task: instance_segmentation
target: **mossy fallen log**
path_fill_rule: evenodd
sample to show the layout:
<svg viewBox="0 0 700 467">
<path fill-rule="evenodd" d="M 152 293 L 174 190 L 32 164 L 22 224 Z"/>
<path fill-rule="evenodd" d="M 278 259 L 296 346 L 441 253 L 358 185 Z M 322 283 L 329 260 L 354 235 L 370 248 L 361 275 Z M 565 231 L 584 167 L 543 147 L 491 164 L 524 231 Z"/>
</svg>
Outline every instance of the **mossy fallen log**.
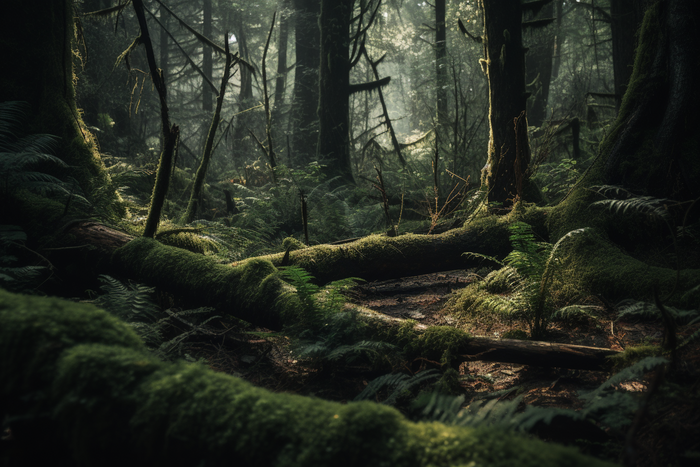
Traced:
<svg viewBox="0 0 700 467">
<path fill-rule="evenodd" d="M 0 409 L 7 419 L 12 439 L 2 440 L 17 449 L 5 450 L 13 465 L 33 465 L 49 450 L 56 464 L 157 466 L 238 465 L 318 466 L 325 465 L 407 466 L 469 465 L 492 466 L 600 466 L 612 465 L 580 454 L 576 450 L 535 440 L 492 428 L 463 428 L 434 423 L 411 423 L 394 409 L 370 402 L 342 404 L 287 394 L 277 394 L 260 389 L 240 379 L 214 372 L 198 364 L 160 362 L 151 355 L 128 326 L 93 306 L 56 299 L 16 295 L 0 290 L 0 395 Z"/>
<path fill-rule="evenodd" d="M 358 277 L 368 281 L 380 280 L 473 267 L 481 264 L 484 260 L 463 256 L 464 252 L 475 252 L 494 257 L 505 257 L 511 250 L 509 225 L 517 220 L 527 222 L 541 235 L 547 236 L 543 228 L 547 211 L 521 205 L 507 216 L 489 216 L 479 217 L 463 227 L 435 235 L 406 234 L 394 237 L 371 235 L 350 243 L 335 245 L 326 244 L 290 251 L 286 261 L 284 253 L 266 256 L 275 266 L 292 265 L 302 267 L 316 278 L 320 284 L 348 277 Z"/>
<path fill-rule="evenodd" d="M 145 283 L 172 294 L 181 300 L 194 306 L 208 306 L 216 308 L 218 313 L 225 313 L 269 329 L 280 330 L 287 325 L 298 323 L 302 312 L 299 301 L 293 289 L 276 274 L 276 269 L 270 262 L 260 258 L 251 259 L 237 266 L 218 264 L 211 258 L 180 249 L 163 245 L 153 239 L 139 238 L 123 244 L 128 238 L 103 233 L 104 227 L 93 226 L 85 231 L 83 238 L 94 238 L 93 244 L 102 246 L 105 252 L 112 250 L 111 265 L 133 280 Z M 526 364 L 538 366 L 596 370 L 603 370 L 608 367 L 606 357 L 617 352 L 607 349 L 578 346 L 479 338 L 467 338 L 467 333 L 448 327 L 425 328 L 408 321 L 392 319 L 371 311 L 366 311 L 359 314 L 364 323 L 365 338 L 392 343 L 405 350 L 409 358 L 424 358 L 440 361 L 448 348 L 456 362 L 479 360 Z"/>
</svg>

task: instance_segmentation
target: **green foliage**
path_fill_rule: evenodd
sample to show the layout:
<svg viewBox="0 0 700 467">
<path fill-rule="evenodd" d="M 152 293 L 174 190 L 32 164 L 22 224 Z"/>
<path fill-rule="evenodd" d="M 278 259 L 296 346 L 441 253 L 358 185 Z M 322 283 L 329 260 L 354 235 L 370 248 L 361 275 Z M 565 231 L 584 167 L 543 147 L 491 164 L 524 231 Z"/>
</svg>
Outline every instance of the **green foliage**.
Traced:
<svg viewBox="0 0 700 467">
<path fill-rule="evenodd" d="M 591 205 L 604 207 L 616 214 L 621 214 L 634 213 L 647 215 L 653 218 L 668 221 L 672 218 L 668 206 L 676 203 L 676 201 L 668 199 L 636 195 L 621 187 L 610 185 L 604 185 L 590 188 L 598 193 L 607 196 L 615 196 L 619 199 L 607 199 L 595 202 Z"/>
<path fill-rule="evenodd" d="M 553 311 L 553 303 L 551 288 L 554 277 L 561 265 L 559 250 L 568 238 L 583 232 L 585 229 L 574 230 L 565 235 L 554 245 L 536 240 L 530 226 L 523 222 L 515 222 L 509 228 L 511 232 L 510 239 L 513 249 L 502 262 L 492 257 L 476 253 L 464 253 L 464 255 L 486 259 L 508 267 L 487 276 L 486 287 L 500 294 L 507 286 L 513 293 L 507 300 L 496 296 L 484 299 L 483 305 L 496 311 L 507 312 L 525 318 L 529 325 L 532 338 L 538 339 L 544 336 Z"/>
<path fill-rule="evenodd" d="M 192 323 L 187 319 L 196 318 L 200 315 L 211 315 L 213 309 L 204 307 L 191 310 L 162 310 L 153 300 L 152 295 L 156 289 L 139 284 L 130 283 L 126 285 L 108 275 L 102 275 L 98 278 L 102 283 L 101 288 L 105 293 L 95 299 L 94 303 L 120 319 L 128 323 L 132 328 L 144 341 L 155 355 L 164 360 L 172 359 L 183 355 L 181 345 L 184 340 L 200 331 L 205 324 L 219 316 L 210 316 L 197 325 Z M 188 329 L 183 332 L 173 332 L 173 322 L 180 324 L 185 324 Z M 173 337 L 166 338 L 166 334 Z M 185 358 L 192 358 L 185 354 Z"/>
<path fill-rule="evenodd" d="M 279 267 L 279 275 L 294 287 L 294 291 L 288 292 L 296 295 L 301 305 L 296 323 L 287 330 L 297 337 L 297 341 L 294 345 L 297 358 L 309 360 L 319 363 L 329 362 L 350 364 L 359 360 L 377 364 L 397 350 L 396 346 L 382 341 L 372 341 L 361 338 L 364 324 L 357 316 L 357 312 L 353 310 L 345 310 L 346 299 L 342 292 L 355 285 L 359 278 L 349 278 L 332 282 L 321 288 L 312 282 L 315 278 L 299 266 Z"/>
<path fill-rule="evenodd" d="M 34 287 L 38 285 L 39 281 L 44 275 L 47 268 L 43 266 L 27 265 L 22 266 L 12 265 L 20 261 L 19 256 L 27 249 L 24 245 L 27 239 L 26 233 L 20 226 L 14 225 L 0 225 L 0 283 L 2 287 L 15 292 L 26 290 Z"/>
<path fill-rule="evenodd" d="M 20 187 L 43 196 L 58 195 L 64 195 L 66 205 L 72 200 L 76 200 L 88 205 L 87 201 L 78 190 L 76 183 L 70 184 L 60 180 L 57 176 L 47 173 L 48 168 L 63 169 L 68 167 L 66 163 L 50 153 L 55 146 L 58 139 L 54 136 L 42 134 L 25 136 L 20 136 L 22 123 L 26 120 L 30 109 L 26 102 L 0 102 L 0 197 L 6 199 Z"/>
<path fill-rule="evenodd" d="M 386 405 L 395 405 L 413 395 L 414 391 L 423 387 L 427 384 L 433 382 L 442 376 L 436 368 L 422 371 L 410 376 L 403 373 L 386 374 L 371 381 L 359 395 L 355 397 L 354 401 L 374 400 Z"/>
</svg>

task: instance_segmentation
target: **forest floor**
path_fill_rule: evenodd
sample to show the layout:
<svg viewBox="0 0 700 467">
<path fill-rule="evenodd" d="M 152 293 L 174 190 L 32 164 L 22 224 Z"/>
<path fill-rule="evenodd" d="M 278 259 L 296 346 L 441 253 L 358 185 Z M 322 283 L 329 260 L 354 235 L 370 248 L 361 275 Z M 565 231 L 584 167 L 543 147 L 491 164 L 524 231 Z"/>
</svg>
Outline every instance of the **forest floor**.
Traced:
<svg viewBox="0 0 700 467">
<path fill-rule="evenodd" d="M 192 352 L 205 360 L 214 369 L 242 377 L 261 387 L 342 402 L 352 401 L 372 380 L 386 372 L 378 373 L 365 366 L 345 367 L 342 371 L 309 365 L 294 358 L 286 338 L 261 328 L 245 334 L 235 330 L 227 340 L 205 343 L 192 343 Z M 515 364 L 476 361 L 462 364 L 459 369 L 460 380 L 466 405 L 481 398 L 496 397 L 502 400 L 521 396 L 522 404 L 570 409 L 579 409 L 584 404 L 578 396 L 580 391 L 596 389 L 611 376 L 607 372 L 548 368 Z M 455 325 L 455 319 L 445 312 L 445 305 L 452 293 L 464 287 L 475 278 L 470 271 L 444 272 L 362 284 L 350 289 L 351 302 L 397 318 L 409 318 L 426 325 Z M 570 322 L 550 322 L 548 341 L 621 350 L 641 344 L 658 345 L 664 340 L 663 322 L 617 322 L 615 308 L 598 301 L 600 311 L 596 318 Z M 698 401 L 689 401 L 687 408 L 676 404 L 662 409 L 662 415 L 655 411 L 658 423 L 643 425 L 638 438 L 643 440 L 644 460 L 636 465 L 687 465 L 684 463 L 670 464 L 659 457 L 660 447 L 673 443 L 685 443 L 684 450 L 699 451 L 700 414 L 696 411 Z M 525 328 L 523 323 L 486 319 L 471 322 L 468 330 L 472 335 L 496 338 L 509 330 Z M 565 443 L 572 443 L 583 438 L 594 444 L 602 432 L 579 432 L 570 426 L 563 429 L 554 426 L 549 430 L 538 433 L 542 438 Z M 697 393 L 700 371 L 700 344 L 686 346 L 682 359 L 691 376 L 692 393 Z M 642 393 L 648 391 L 652 376 L 620 384 L 619 390 Z M 600 445 L 609 446 L 605 434 L 588 452 L 610 458 L 616 455 L 600 451 Z M 698 330 L 697 326 L 691 329 L 679 329 L 679 340 Z M 617 434 L 617 451 L 622 447 L 623 434 Z M 681 441 L 689 437 L 692 432 L 695 440 Z M 664 427 L 676 427 L 670 431 Z"/>
</svg>

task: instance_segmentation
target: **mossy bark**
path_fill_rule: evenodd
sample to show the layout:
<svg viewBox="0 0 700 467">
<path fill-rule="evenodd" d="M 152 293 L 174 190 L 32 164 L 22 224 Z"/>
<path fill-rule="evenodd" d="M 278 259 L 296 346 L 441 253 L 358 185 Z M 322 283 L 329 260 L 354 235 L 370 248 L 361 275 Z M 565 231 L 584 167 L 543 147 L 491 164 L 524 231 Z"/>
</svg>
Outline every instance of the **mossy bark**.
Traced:
<svg viewBox="0 0 700 467">
<path fill-rule="evenodd" d="M 411 423 L 393 408 L 369 402 L 342 404 L 288 394 L 274 394 L 242 380 L 189 363 L 162 363 L 147 353 L 129 327 L 94 307 L 55 299 L 19 296 L 0 290 L 0 377 L 4 383 L 0 389 L 0 408 L 9 418 L 15 445 L 27 447 L 12 452 L 14 464 L 30 465 L 46 452 L 28 447 L 39 445 L 52 448 L 55 463 L 73 462 L 83 465 L 183 466 L 188 465 L 268 465 L 291 466 L 342 465 L 393 466 L 464 465 L 503 466 L 599 466 L 612 465 L 580 454 L 576 450 L 527 438 L 491 428 L 465 428 L 433 423 Z"/>
<path fill-rule="evenodd" d="M 73 71 L 75 30 L 73 0 L 41 0 L 30 2 L 10 2 L 3 5 L 3 11 L 0 17 L 0 47 L 3 57 L 3 72 L 0 78 L 0 101 L 25 101 L 31 105 L 31 117 L 25 126 L 26 134 L 51 134 L 60 137 L 55 154 L 70 166 L 66 174 L 77 180 L 80 189 L 91 201 L 102 204 L 109 209 L 109 204 L 117 199 L 113 192 L 100 200 L 96 199 L 97 191 L 109 186 L 109 179 L 99 155 L 95 141 L 83 122 L 75 101 L 75 76 Z"/>
<path fill-rule="evenodd" d="M 568 197 L 553 209 L 547 221 L 552 242 L 572 230 L 588 226 L 590 234 L 577 236 L 570 251 L 566 280 L 611 299 L 631 298 L 650 299 L 653 288 L 658 285 L 661 296 L 667 296 L 672 291 L 683 292 L 700 283 L 700 270 L 697 265 L 689 264 L 679 274 L 672 268 L 655 267 L 630 255 L 641 230 L 646 230 L 641 220 L 607 213 L 590 205 L 601 198 L 588 188 L 598 185 L 615 184 L 639 194 L 669 199 L 668 204 L 696 199 L 700 195 L 696 181 L 700 174 L 700 161 L 697 157 L 698 135 L 692 128 L 691 110 L 700 104 L 700 92 L 695 84 L 700 76 L 698 62 L 693 57 L 698 45 L 698 39 L 691 29 L 699 17 L 688 0 L 671 0 L 656 3 L 648 9 L 640 31 L 633 72 L 618 115 L 600 149 L 600 157 Z M 687 222 L 697 222 L 697 209 L 689 212 L 683 209 L 675 212 L 677 225 Z M 670 301 L 683 305 L 697 306 L 697 304 L 684 304 L 677 293 Z M 679 257 L 691 256 L 679 251 Z M 672 242 L 660 237 L 657 241 Z"/>
</svg>

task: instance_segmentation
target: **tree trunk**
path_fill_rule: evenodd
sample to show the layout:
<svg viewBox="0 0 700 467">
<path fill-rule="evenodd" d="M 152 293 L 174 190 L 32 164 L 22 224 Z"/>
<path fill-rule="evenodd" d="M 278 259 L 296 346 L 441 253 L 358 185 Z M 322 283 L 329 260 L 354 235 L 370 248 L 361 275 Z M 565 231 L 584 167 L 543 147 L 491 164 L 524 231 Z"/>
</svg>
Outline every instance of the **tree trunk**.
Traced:
<svg viewBox="0 0 700 467">
<path fill-rule="evenodd" d="M 253 98 L 252 82 L 253 80 L 252 73 L 247 67 L 241 66 L 239 70 L 240 88 L 238 97 L 237 114 L 234 125 L 233 136 L 233 154 L 234 164 L 240 164 L 241 160 L 250 155 L 252 144 L 249 143 L 249 131 L 252 113 L 248 110 L 255 105 Z M 251 64 L 247 41 L 246 27 L 241 18 L 242 13 L 238 12 L 234 21 L 235 27 L 234 33 L 238 41 L 239 57 Z"/>
<path fill-rule="evenodd" d="M 603 146 L 605 153 L 605 175 L 607 183 L 622 185 L 634 191 L 646 193 L 660 198 L 665 197 L 681 200 L 696 199 L 700 194 L 697 183 L 700 169 L 697 159 L 698 136 L 691 124 L 692 112 L 700 103 L 700 94 L 696 85 L 700 76 L 697 59 L 698 41 L 693 25 L 698 16 L 692 8 L 690 0 L 670 0 L 653 5 L 646 14 L 642 28 L 633 71 L 617 120 Z"/>
<path fill-rule="evenodd" d="M 541 127 L 547 117 L 547 105 L 552 74 L 555 49 L 555 39 L 556 35 L 553 25 L 541 28 L 533 28 L 530 32 L 530 37 L 532 42 L 526 55 L 526 83 L 530 84 L 527 115 L 528 125 Z M 554 1 L 541 8 L 538 14 L 533 15 L 532 20 L 553 18 L 554 12 Z"/>
<path fill-rule="evenodd" d="M 73 19 L 73 2 L 69 0 L 42 0 L 30 2 L 5 2 L 0 19 L 0 48 L 3 52 L 4 73 L 0 77 L 0 101 L 24 101 L 30 103 L 32 119 L 24 126 L 26 134 L 50 134 L 60 137 L 54 153 L 70 166 L 67 174 L 74 178 L 83 194 L 91 200 L 98 189 L 103 195 L 104 187 L 110 183 L 97 150 L 93 136 L 86 127 L 76 106 L 72 55 L 75 30 Z"/>
<path fill-rule="evenodd" d="M 282 127 L 281 122 L 285 109 L 284 98 L 286 90 L 287 64 L 288 41 L 290 16 L 289 9 L 289 0 L 283 0 L 281 3 L 281 9 L 279 19 L 277 74 L 275 82 L 274 107 L 272 114 L 272 122 L 277 127 Z"/>
<path fill-rule="evenodd" d="M 447 142 L 444 132 L 449 127 L 448 116 L 448 78 L 446 34 L 445 20 L 446 8 L 446 0 L 437 0 L 435 3 L 436 30 L 435 34 L 436 82 L 437 120 L 438 135 L 442 136 L 441 144 L 446 144 Z"/>
<path fill-rule="evenodd" d="M 489 112 L 490 134 L 487 165 L 482 174 L 482 181 L 489 189 L 488 199 L 490 203 L 499 203 L 500 208 L 509 208 L 517 197 L 522 198 L 526 172 L 530 159 L 530 152 L 527 132 L 525 76 L 525 61 L 522 40 L 522 9 L 520 0 L 483 0 L 484 27 L 484 36 L 486 55 L 485 63 L 489 84 Z"/>
<path fill-rule="evenodd" d="M 354 183 L 350 157 L 349 132 L 349 96 L 350 90 L 349 75 L 350 67 L 349 46 L 350 22 L 354 0 L 322 0 L 321 5 L 320 25 L 321 29 L 321 59 L 319 77 L 319 100 L 318 115 L 319 123 L 318 158 L 320 163 L 324 165 L 323 172 L 335 187 Z"/>
<path fill-rule="evenodd" d="M 206 37 L 212 39 L 212 0 L 203 0 L 203 11 L 202 34 Z M 206 45 L 202 44 L 203 61 L 202 70 L 211 83 L 213 80 L 213 53 L 212 48 Z M 213 109 L 213 98 L 211 89 L 204 78 L 202 81 L 202 110 L 210 113 Z"/>
<path fill-rule="evenodd" d="M 217 265 L 212 259 L 147 240 L 132 241 L 131 237 L 96 223 L 78 223 L 69 232 L 78 243 L 91 246 L 83 260 L 106 270 L 112 268 L 133 279 L 156 287 L 187 303 L 215 307 L 219 313 L 226 313 L 256 325 L 278 330 L 298 320 L 298 312 L 293 301 L 283 299 L 288 290 L 279 279 L 271 275 L 274 270 L 270 264 L 259 259 L 249 260 L 238 266 Z M 584 346 L 508 339 L 464 338 L 452 351 L 456 363 L 476 360 L 589 370 L 603 370 L 607 368 L 606 357 L 617 353 L 611 350 Z M 367 339 L 380 335 L 392 342 L 398 339 L 398 331 L 406 321 L 363 310 L 359 316 L 366 324 Z M 445 348 L 432 347 L 424 342 L 406 342 L 402 343 L 418 350 L 419 356 L 438 359 Z M 422 340 L 424 333 L 437 332 L 436 328 L 416 325 L 413 340 Z M 152 273 L 160 268 L 159 264 L 168 264 L 167 270 L 161 269 L 155 277 Z M 448 242 L 445 236 L 441 239 L 429 239 L 436 243 Z M 462 266 L 468 265 L 469 260 L 464 259 Z M 461 331 L 451 330 L 458 335 Z M 379 262 L 372 261 L 376 267 Z"/>
<path fill-rule="evenodd" d="M 320 30 L 318 22 L 320 13 L 320 0 L 293 0 L 295 12 L 295 45 L 296 63 L 295 68 L 292 111 L 291 115 L 292 139 L 291 143 L 293 158 L 297 165 L 304 166 L 316 160 L 319 132 L 318 107 L 320 52 Z"/>
<path fill-rule="evenodd" d="M 616 98 L 616 104 L 618 111 L 629 82 L 634 64 L 636 41 L 630 40 L 635 34 L 641 25 L 648 0 L 611 0 L 610 4 L 611 12 L 611 25 L 613 52 L 613 60 L 614 82 Z"/>
</svg>

